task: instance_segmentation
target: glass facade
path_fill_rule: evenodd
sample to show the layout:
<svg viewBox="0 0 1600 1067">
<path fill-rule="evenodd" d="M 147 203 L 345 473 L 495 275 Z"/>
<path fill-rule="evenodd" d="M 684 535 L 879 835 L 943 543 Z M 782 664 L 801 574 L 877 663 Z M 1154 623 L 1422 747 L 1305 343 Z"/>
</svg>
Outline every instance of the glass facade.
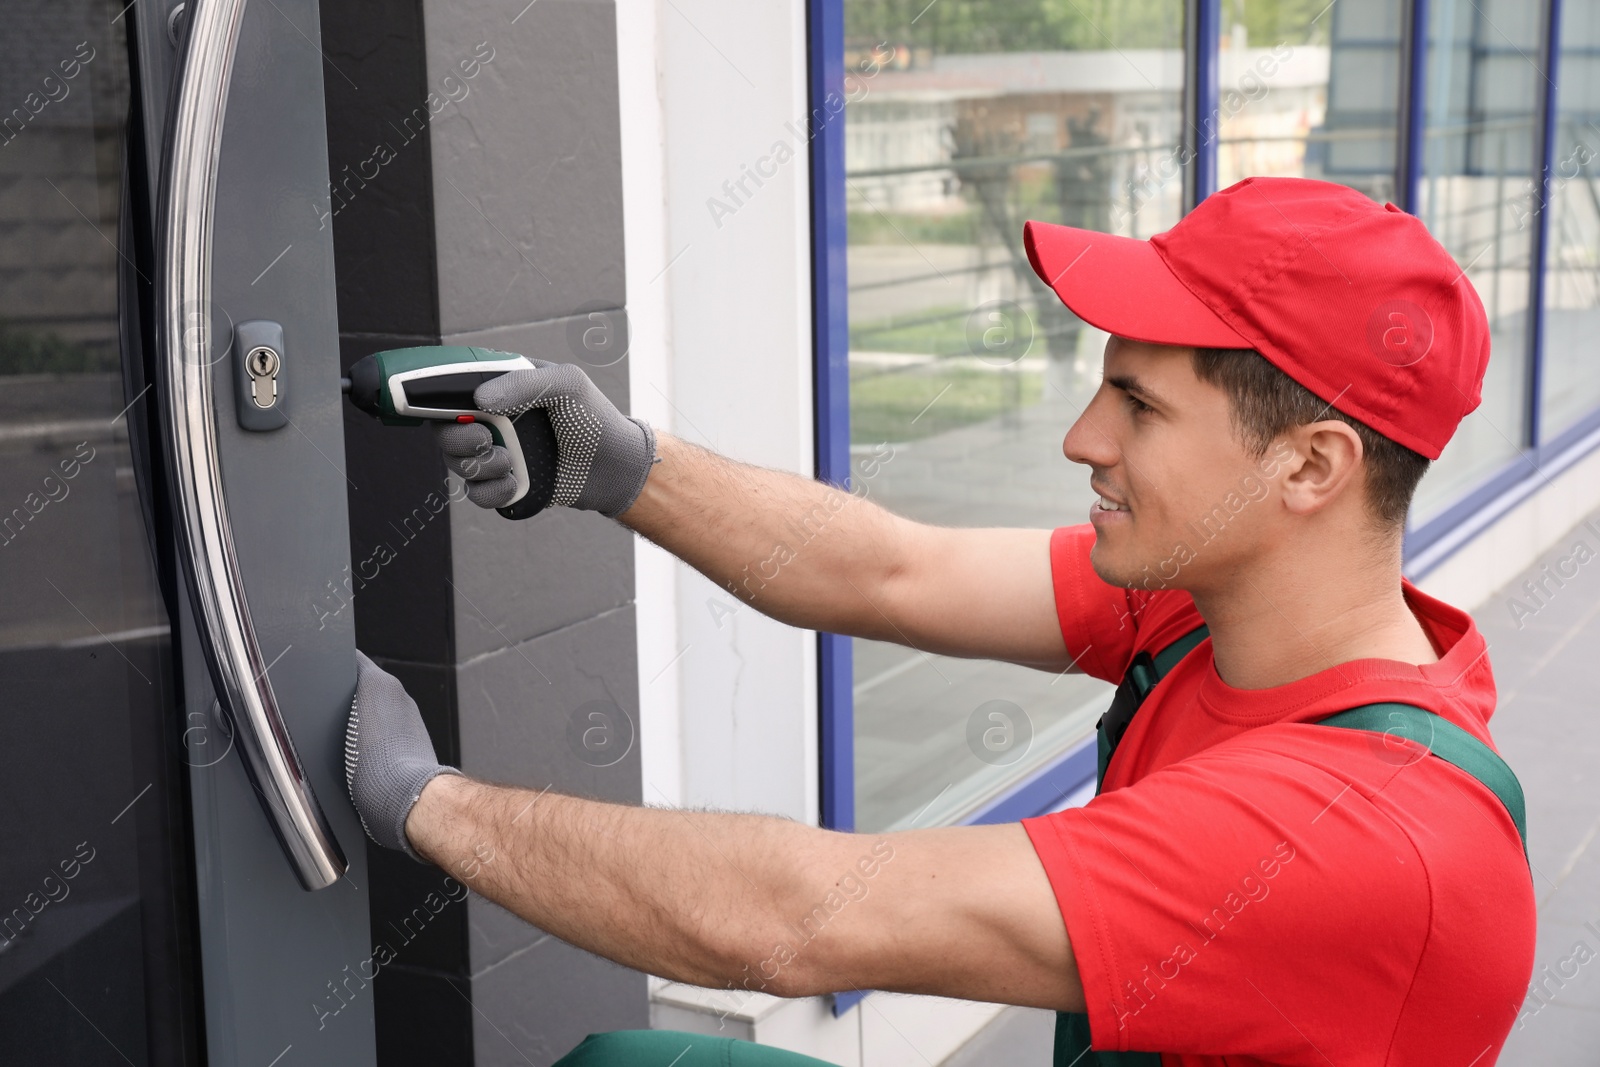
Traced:
<svg viewBox="0 0 1600 1067">
<path fill-rule="evenodd" d="M 226 747 L 222 730 L 178 722 L 171 635 L 134 468 L 147 409 L 123 375 L 119 288 L 134 283 L 134 228 L 125 197 L 130 75 L 123 4 L 102 0 L 22 5 L 0 40 L 0 94 L 14 108 L 0 119 L 0 407 L 0 683 L 9 713 L 0 717 L 0 742 L 11 764 L 0 810 L 0 1026 L 7 1063 L 184 1064 L 199 1061 L 189 910 L 192 879 L 180 785 L 185 762 L 210 761 Z"/>
<path fill-rule="evenodd" d="M 842 174 L 848 292 L 848 381 L 849 443 L 854 458 L 886 457 L 856 474 L 857 489 L 906 516 L 941 524 L 1053 526 L 1084 521 L 1088 480 L 1060 457 L 1060 439 L 1097 383 L 1103 335 L 1077 320 L 1034 277 L 1021 251 L 1022 221 L 1040 218 L 1144 239 L 1173 225 L 1214 172 L 1219 187 L 1256 174 L 1337 181 L 1417 214 L 1452 255 L 1481 298 L 1490 320 L 1492 353 L 1479 409 L 1466 419 L 1417 492 L 1408 529 L 1409 557 L 1442 543 L 1457 523 L 1527 477 L 1600 418 L 1600 366 L 1583 343 L 1600 325 L 1600 0 L 1566 0 L 1553 37 L 1549 4 L 1501 0 L 1339 0 L 1229 0 L 1053 3 L 1049 0 L 943 0 L 936 4 L 841 0 L 847 97 Z M 853 794 L 857 829 L 871 830 L 979 819 L 1034 769 L 1059 764 L 1091 735 L 1107 693 L 1099 683 L 858 641 L 853 646 L 853 762 Z M 1198 8 L 1204 35 L 1185 33 L 1184 14 Z M 1008 758 L 998 759 L 983 737 L 997 737 Z M 820 373 L 840 362 L 827 350 Z"/>
<path fill-rule="evenodd" d="M 1398 201 L 1404 11 L 1395 0 L 1344 0 L 1332 5 L 1237 0 L 1223 5 L 1218 42 L 1218 187 L 1255 175 L 1315 178 L 1350 185 L 1381 202 Z"/>
<path fill-rule="evenodd" d="M 1088 484 L 1060 455 L 1064 432 L 1098 384 L 1104 335 L 1080 322 L 1037 280 L 1019 245 L 1023 221 L 1036 218 L 1146 238 L 1179 218 L 1184 194 L 1182 1 L 1168 0 L 1055 8 L 957 2 L 932 6 L 845 0 L 846 66 L 853 79 L 845 126 L 851 451 L 861 457 L 893 457 L 855 475 L 856 489 L 901 514 L 936 524 L 1048 527 L 1087 520 Z M 871 830 L 955 821 L 1026 770 L 1057 757 L 1090 727 L 1103 701 L 1103 683 L 1075 676 L 1057 677 L 1016 666 L 934 657 L 895 645 L 858 640 L 853 651 L 856 827 Z"/>
<path fill-rule="evenodd" d="M 1542 16 L 1539 6 L 1516 0 L 1441 0 L 1432 6 L 1427 51 L 1425 114 L 1417 213 L 1458 262 L 1485 304 L 1491 331 L 1491 354 L 1480 407 L 1463 422 L 1442 456 L 1429 471 L 1413 504 L 1413 522 L 1425 521 L 1517 455 L 1527 442 L 1527 391 L 1531 330 L 1528 314 L 1535 226 L 1518 220 L 1518 204 L 1538 170 L 1544 77 L 1539 61 Z"/>
<path fill-rule="evenodd" d="M 1545 275 L 1541 437 L 1551 440 L 1600 407 L 1600 361 L 1594 357 L 1593 340 L 1600 335 L 1600 0 L 1563 0 L 1554 137 L 1550 155 L 1550 186 L 1538 200 L 1529 186 L 1518 215 L 1530 221 L 1541 208 L 1549 213 Z"/>
</svg>

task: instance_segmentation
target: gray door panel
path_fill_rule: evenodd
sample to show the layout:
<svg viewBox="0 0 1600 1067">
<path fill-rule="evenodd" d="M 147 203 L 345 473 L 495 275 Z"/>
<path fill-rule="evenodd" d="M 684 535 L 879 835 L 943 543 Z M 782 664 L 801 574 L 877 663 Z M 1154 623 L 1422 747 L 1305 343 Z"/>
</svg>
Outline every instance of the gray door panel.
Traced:
<svg viewBox="0 0 1600 1067">
<path fill-rule="evenodd" d="M 251 0 L 244 14 L 228 97 L 216 194 L 209 323 L 218 450 L 239 567 L 270 683 L 294 745 L 349 866 L 346 877 L 317 892 L 303 890 L 266 818 L 235 746 L 227 749 L 191 606 L 185 599 L 179 612 L 186 720 L 217 732 L 226 757 L 192 761 L 190 776 L 207 1054 L 212 1067 L 239 1065 L 370 1064 L 375 1061 L 371 983 L 375 971 L 368 926 L 364 834 L 345 794 L 342 773 L 342 734 L 354 686 L 354 638 L 349 613 L 331 616 L 316 607 L 345 576 L 349 550 L 331 231 L 322 226 L 316 206 L 326 199 L 327 159 L 316 0 Z M 288 423 L 267 432 L 241 429 L 235 406 L 231 326 L 248 320 L 272 320 L 284 330 L 278 401 Z M 148 10 L 142 19 L 164 23 L 165 11 Z M 170 77 L 173 52 L 161 62 Z"/>
</svg>

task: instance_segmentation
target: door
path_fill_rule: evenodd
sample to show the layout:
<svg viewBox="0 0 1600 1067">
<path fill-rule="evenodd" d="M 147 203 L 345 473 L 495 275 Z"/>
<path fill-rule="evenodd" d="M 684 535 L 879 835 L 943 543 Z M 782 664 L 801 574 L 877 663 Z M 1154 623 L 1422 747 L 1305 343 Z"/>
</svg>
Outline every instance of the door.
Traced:
<svg viewBox="0 0 1600 1067">
<path fill-rule="evenodd" d="M 355 679 L 351 617 L 319 609 L 349 565 L 331 233 L 323 223 L 327 170 L 317 0 L 9 0 L 0 49 L 0 702 L 0 746 L 7 768 L 0 789 L 0 1059 L 31 1064 L 373 1064 L 374 1051 L 364 834 L 343 790 L 341 741 Z"/>
</svg>

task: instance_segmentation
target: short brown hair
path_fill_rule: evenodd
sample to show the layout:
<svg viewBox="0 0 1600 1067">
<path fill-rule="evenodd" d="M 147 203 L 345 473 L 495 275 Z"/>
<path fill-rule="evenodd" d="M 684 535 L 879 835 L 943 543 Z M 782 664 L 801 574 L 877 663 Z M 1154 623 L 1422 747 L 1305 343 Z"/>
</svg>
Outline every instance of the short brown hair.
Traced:
<svg viewBox="0 0 1600 1067">
<path fill-rule="evenodd" d="M 1253 349 L 1195 349 L 1193 364 L 1197 378 L 1222 389 L 1229 398 L 1232 420 L 1237 436 L 1254 457 L 1262 456 L 1276 438 L 1293 428 L 1329 418 L 1343 421 L 1355 429 L 1363 445 L 1366 474 L 1365 485 L 1369 510 L 1382 526 L 1392 528 L 1402 525 L 1417 486 L 1431 461 L 1334 408 L 1288 376 Z"/>
</svg>

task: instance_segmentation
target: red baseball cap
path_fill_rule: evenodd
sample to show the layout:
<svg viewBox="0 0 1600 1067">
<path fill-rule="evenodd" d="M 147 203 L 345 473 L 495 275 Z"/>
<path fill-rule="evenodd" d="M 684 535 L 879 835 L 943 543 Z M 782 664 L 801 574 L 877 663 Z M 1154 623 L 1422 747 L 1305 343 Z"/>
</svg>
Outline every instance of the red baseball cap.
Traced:
<svg viewBox="0 0 1600 1067">
<path fill-rule="evenodd" d="M 1416 217 L 1336 183 L 1297 178 L 1254 177 L 1209 196 L 1171 229 L 1146 241 L 1030 220 L 1024 227 L 1024 245 L 1035 271 L 1076 315 L 1099 329 L 1133 340 L 1173 346 L 1253 349 L 1329 405 L 1412 450 L 1436 460 L 1463 417 L 1478 407 L 1490 346 L 1486 311 L 1464 271 Z"/>
</svg>

